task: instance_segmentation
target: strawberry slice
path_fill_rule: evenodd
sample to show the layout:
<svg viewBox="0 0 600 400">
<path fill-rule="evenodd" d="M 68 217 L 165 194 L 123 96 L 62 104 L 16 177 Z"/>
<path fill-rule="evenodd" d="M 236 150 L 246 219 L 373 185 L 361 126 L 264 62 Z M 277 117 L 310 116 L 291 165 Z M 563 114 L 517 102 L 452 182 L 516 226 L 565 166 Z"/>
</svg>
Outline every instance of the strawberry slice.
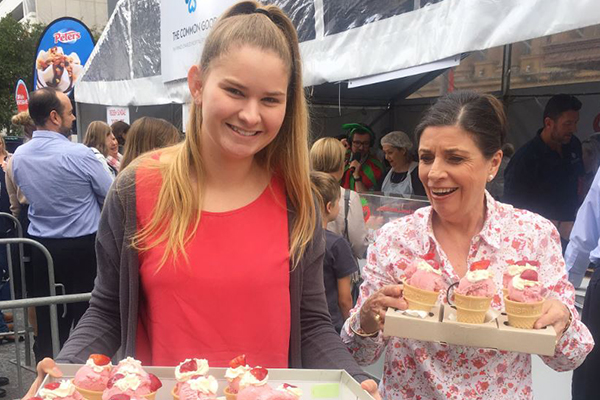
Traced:
<svg viewBox="0 0 600 400">
<path fill-rule="evenodd" d="M 150 388 L 152 392 L 156 392 L 158 389 L 162 387 L 162 383 L 159 378 L 155 375 L 151 373 L 149 374 L 150 380 Z"/>
<path fill-rule="evenodd" d="M 179 366 L 180 373 L 181 372 L 192 372 L 197 370 L 197 363 L 195 359 L 192 359 Z"/>
<path fill-rule="evenodd" d="M 284 383 L 283 386 L 285 389 L 290 388 L 296 388 L 298 387 L 290 384 Z"/>
<path fill-rule="evenodd" d="M 107 384 L 107 388 L 112 388 L 117 381 L 125 377 L 123 376 L 125 375 L 118 373 L 117 373 L 108 380 Z"/>
<path fill-rule="evenodd" d="M 257 380 L 261 381 L 265 379 L 268 374 L 268 370 L 266 368 L 260 367 L 255 367 L 250 370 L 250 372 Z"/>
<path fill-rule="evenodd" d="M 534 270 L 526 270 L 521 273 L 520 277 L 525 280 L 532 281 L 538 281 L 538 272 Z"/>
<path fill-rule="evenodd" d="M 246 363 L 246 358 L 245 354 L 243 354 L 236 357 L 229 362 L 229 366 L 234 369 L 240 367 L 240 366 L 244 366 L 248 363 Z"/>
<path fill-rule="evenodd" d="M 118 393 L 120 394 L 116 394 L 112 396 L 111 396 L 109 400 L 129 400 L 132 398 L 128 395 L 123 393 Z"/>
<path fill-rule="evenodd" d="M 50 390 L 54 390 L 60 387 L 60 382 L 52 382 L 45 385 L 44 388 Z"/>
<path fill-rule="evenodd" d="M 520 266 L 524 266 L 528 264 L 532 266 L 537 267 L 539 268 L 540 264 L 538 261 L 524 259 L 516 262 L 515 264 Z"/>
<path fill-rule="evenodd" d="M 477 261 L 471 264 L 470 269 L 470 271 L 483 270 L 487 270 L 490 264 L 490 261 L 488 260 L 479 260 L 481 261 Z"/>
<path fill-rule="evenodd" d="M 43 400 L 41 397 L 37 396 L 30 398 L 30 400 Z"/>
<path fill-rule="evenodd" d="M 105 355 L 101 354 L 92 354 L 88 357 L 93 361 L 95 365 L 100 366 L 108 365 L 111 361 L 111 359 Z"/>
</svg>

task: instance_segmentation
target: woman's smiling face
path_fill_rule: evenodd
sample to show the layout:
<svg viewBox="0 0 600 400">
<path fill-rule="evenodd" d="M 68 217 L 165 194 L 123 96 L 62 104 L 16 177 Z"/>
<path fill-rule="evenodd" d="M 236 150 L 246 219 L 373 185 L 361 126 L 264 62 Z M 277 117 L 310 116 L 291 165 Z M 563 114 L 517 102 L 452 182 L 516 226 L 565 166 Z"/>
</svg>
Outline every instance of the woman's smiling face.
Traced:
<svg viewBox="0 0 600 400">
<path fill-rule="evenodd" d="M 471 134 L 457 126 L 446 126 L 438 127 L 432 126 L 425 129 L 421 136 L 419 144 L 419 175 L 433 208 L 442 219 L 451 222 L 459 222 L 472 213 L 479 213 L 483 202 L 486 183 L 490 175 L 495 176 L 502 158 L 502 152 L 498 151 L 490 159 L 486 159 L 474 140 Z"/>
</svg>

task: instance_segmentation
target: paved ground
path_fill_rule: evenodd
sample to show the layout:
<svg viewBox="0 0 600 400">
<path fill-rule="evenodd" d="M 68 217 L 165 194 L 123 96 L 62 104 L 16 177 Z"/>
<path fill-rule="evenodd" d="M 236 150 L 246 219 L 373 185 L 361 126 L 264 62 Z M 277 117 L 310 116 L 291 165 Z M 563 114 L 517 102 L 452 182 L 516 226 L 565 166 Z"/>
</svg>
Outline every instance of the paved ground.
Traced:
<svg viewBox="0 0 600 400">
<path fill-rule="evenodd" d="M 14 343 L 8 343 L 4 341 L 2 345 L 0 345 L 0 376 L 7 376 L 10 380 L 10 385 L 3 387 L 7 392 L 7 396 L 3 399 L 20 399 L 29 387 L 35 378 L 35 374 L 24 368 L 21 369 L 22 372 L 24 392 L 18 390 L 17 368 L 14 362 L 16 358 L 15 345 Z M 25 357 L 25 346 L 24 341 L 18 344 L 21 354 L 21 360 L 23 361 Z M 17 312 L 17 318 L 19 315 L 22 312 Z"/>
</svg>

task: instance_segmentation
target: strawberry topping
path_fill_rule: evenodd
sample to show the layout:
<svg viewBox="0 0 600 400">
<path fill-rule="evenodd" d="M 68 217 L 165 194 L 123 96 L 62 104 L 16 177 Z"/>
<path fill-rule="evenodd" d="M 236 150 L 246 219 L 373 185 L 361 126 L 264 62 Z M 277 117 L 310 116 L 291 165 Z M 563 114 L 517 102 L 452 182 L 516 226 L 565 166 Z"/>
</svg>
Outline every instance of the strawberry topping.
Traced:
<svg viewBox="0 0 600 400">
<path fill-rule="evenodd" d="M 150 380 L 150 388 L 152 392 L 156 392 L 158 389 L 162 387 L 162 383 L 159 378 L 155 375 L 151 373 L 149 374 Z"/>
<path fill-rule="evenodd" d="M 256 379 L 260 381 L 264 380 L 267 375 L 268 375 L 268 371 L 266 368 L 260 367 L 255 367 L 250 370 L 250 372 Z"/>
<path fill-rule="evenodd" d="M 130 400 L 131 397 L 129 395 L 122 393 L 118 393 L 120 394 L 116 394 L 112 396 L 111 396 L 109 400 Z"/>
<path fill-rule="evenodd" d="M 538 275 L 537 271 L 533 270 L 525 270 L 520 275 L 522 279 L 530 281 L 538 281 Z"/>
<path fill-rule="evenodd" d="M 105 355 L 101 354 L 93 354 L 88 357 L 93 361 L 95 365 L 100 366 L 108 365 L 111 361 L 110 358 Z"/>
<path fill-rule="evenodd" d="M 487 270 L 490 265 L 490 261 L 488 260 L 479 260 L 481 261 L 477 261 L 471 264 L 470 269 L 470 271 L 483 270 Z"/>
<path fill-rule="evenodd" d="M 44 388 L 50 390 L 54 390 L 60 387 L 60 382 L 52 382 L 45 385 Z"/>
<path fill-rule="evenodd" d="M 233 359 L 229 362 L 229 366 L 234 369 L 239 367 L 241 366 L 245 366 L 247 363 L 245 354 L 242 354 Z"/>
<path fill-rule="evenodd" d="M 290 384 L 284 383 L 283 386 L 285 389 L 290 388 L 296 388 L 298 387 Z"/>
<path fill-rule="evenodd" d="M 117 381 L 125 377 L 124 376 L 124 375 L 119 373 L 117 374 L 116 374 L 109 379 L 107 383 L 107 388 L 112 388 Z"/>
<path fill-rule="evenodd" d="M 30 398 L 30 400 L 43 400 L 41 397 L 37 396 Z"/>
<path fill-rule="evenodd" d="M 195 359 L 192 359 L 182 364 L 179 368 L 180 372 L 192 372 L 197 370 L 197 363 Z"/>
</svg>

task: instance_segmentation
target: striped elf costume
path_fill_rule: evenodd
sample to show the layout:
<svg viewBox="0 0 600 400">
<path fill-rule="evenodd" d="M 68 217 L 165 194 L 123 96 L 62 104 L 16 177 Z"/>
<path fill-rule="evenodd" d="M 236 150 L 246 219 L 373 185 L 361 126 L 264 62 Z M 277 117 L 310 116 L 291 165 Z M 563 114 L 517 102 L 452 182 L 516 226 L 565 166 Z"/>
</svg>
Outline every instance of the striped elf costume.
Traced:
<svg viewBox="0 0 600 400">
<path fill-rule="evenodd" d="M 384 175 L 384 166 L 382 162 L 374 156 L 369 154 L 366 160 L 361 165 L 359 175 L 363 184 L 369 191 L 373 191 L 377 189 Z M 368 133 L 371 139 L 371 145 L 374 143 L 375 135 L 371 129 L 366 125 L 355 123 L 351 123 L 342 125 L 343 129 L 348 130 L 348 140 L 351 144 L 353 136 L 356 132 L 361 133 Z M 349 168 L 349 163 L 352 156 L 351 152 L 348 151 L 346 164 L 344 170 L 344 174 L 341 182 L 341 186 L 347 189 L 356 190 L 356 181 L 352 172 Z"/>
</svg>

